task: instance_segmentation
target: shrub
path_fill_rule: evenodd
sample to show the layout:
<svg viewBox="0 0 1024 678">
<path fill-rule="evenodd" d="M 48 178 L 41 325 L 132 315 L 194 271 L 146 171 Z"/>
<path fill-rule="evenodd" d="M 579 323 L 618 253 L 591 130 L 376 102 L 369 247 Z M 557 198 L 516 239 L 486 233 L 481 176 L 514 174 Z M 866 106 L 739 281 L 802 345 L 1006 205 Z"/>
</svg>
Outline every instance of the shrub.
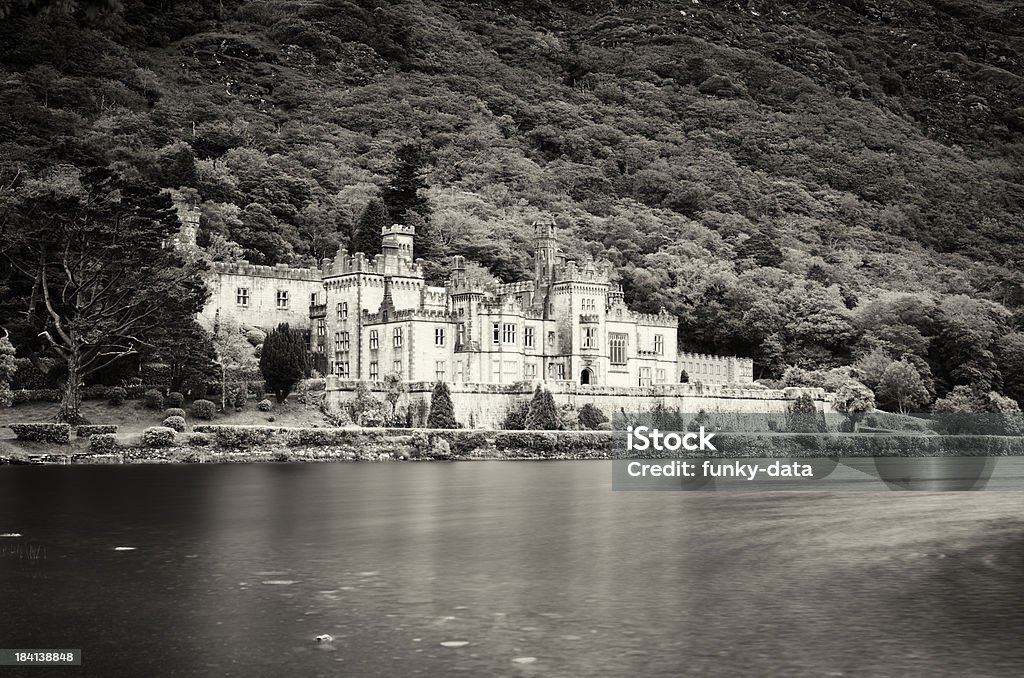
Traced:
<svg viewBox="0 0 1024 678">
<path fill-rule="evenodd" d="M 213 440 L 210 434 L 204 433 L 191 433 L 185 437 L 185 444 L 191 447 L 207 447 L 212 444 Z"/>
<path fill-rule="evenodd" d="M 169 427 L 149 427 L 143 432 L 142 441 L 143 445 L 147 447 L 166 447 L 174 444 L 175 430 Z"/>
<path fill-rule="evenodd" d="M 180 408 L 184 401 L 184 395 L 179 392 L 170 392 L 165 399 L 165 403 L 168 407 L 175 408 Z"/>
<path fill-rule="evenodd" d="M 602 411 L 591 403 L 586 403 L 580 410 L 577 417 L 580 427 L 585 430 L 595 430 L 599 429 L 601 424 L 609 421 Z"/>
<path fill-rule="evenodd" d="M 110 453 L 116 450 L 118 446 L 116 434 L 110 433 L 98 433 L 91 436 L 89 440 L 89 450 L 93 453 Z"/>
<path fill-rule="evenodd" d="M 552 394 L 549 389 L 538 386 L 530 403 L 526 420 L 526 428 L 532 430 L 557 430 L 560 426 L 558 412 Z"/>
<path fill-rule="evenodd" d="M 235 390 L 232 394 L 231 401 L 233 406 L 236 410 L 240 410 L 244 408 L 247 400 L 247 393 L 246 388 L 242 387 Z"/>
<path fill-rule="evenodd" d="M 144 394 L 144 403 L 146 408 L 156 410 L 162 410 L 164 406 L 164 400 L 162 395 L 158 389 L 147 389 Z"/>
<path fill-rule="evenodd" d="M 127 390 L 123 387 L 118 386 L 111 388 L 108 392 L 108 401 L 111 406 L 121 406 L 127 397 Z"/>
<path fill-rule="evenodd" d="M 277 427 L 257 426 L 211 425 L 193 426 L 193 432 L 210 434 L 218 445 L 225 447 L 236 448 L 246 447 L 268 443 L 281 429 Z"/>
<path fill-rule="evenodd" d="M 310 370 L 307 341 L 300 330 L 290 328 L 287 323 L 283 323 L 266 336 L 260 356 L 259 366 L 266 383 L 267 388 L 274 393 L 278 402 L 284 402 L 295 386 Z"/>
<path fill-rule="evenodd" d="M 95 400 L 107 398 L 109 397 L 110 387 L 103 385 L 92 385 L 81 388 L 80 393 L 82 400 Z"/>
<path fill-rule="evenodd" d="M 82 425 L 77 427 L 76 435 L 83 438 L 103 434 L 115 434 L 118 429 L 118 425 Z"/>
<path fill-rule="evenodd" d="M 186 428 L 186 423 L 184 417 L 173 415 L 165 418 L 162 423 L 164 427 L 170 428 L 177 432 L 184 432 Z"/>
<path fill-rule="evenodd" d="M 257 407 L 259 411 L 266 412 L 270 411 L 272 408 L 272 402 L 268 399 L 264 398 L 258 402 Z"/>
<path fill-rule="evenodd" d="M 193 402 L 191 410 L 194 417 L 203 420 L 212 420 L 216 410 L 215 404 L 211 401 L 202 399 Z"/>
<path fill-rule="evenodd" d="M 454 407 L 451 399 L 450 392 L 446 383 L 442 381 L 438 381 L 435 385 L 431 397 L 430 411 L 427 424 L 428 428 L 435 428 L 450 429 L 457 428 L 457 425 L 454 414 Z"/>
<path fill-rule="evenodd" d="M 46 442 L 61 444 L 66 444 L 70 442 L 71 425 L 64 423 L 15 423 L 9 425 L 18 439 L 27 441 Z"/>
<path fill-rule="evenodd" d="M 166 409 L 164 413 L 164 417 L 176 416 L 184 418 L 186 417 L 186 413 L 183 409 L 176 407 L 171 407 Z"/>
<path fill-rule="evenodd" d="M 528 400 L 522 400 L 512 403 L 506 413 L 501 427 L 506 430 L 523 430 L 526 426 L 526 420 L 530 404 Z"/>
</svg>

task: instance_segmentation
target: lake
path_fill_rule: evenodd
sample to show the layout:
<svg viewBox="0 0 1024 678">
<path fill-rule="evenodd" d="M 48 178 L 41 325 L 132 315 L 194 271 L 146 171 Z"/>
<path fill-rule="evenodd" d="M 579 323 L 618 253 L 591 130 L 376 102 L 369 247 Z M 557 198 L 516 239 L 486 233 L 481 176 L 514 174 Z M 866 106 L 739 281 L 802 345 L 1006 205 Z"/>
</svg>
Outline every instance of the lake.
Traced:
<svg viewBox="0 0 1024 678">
<path fill-rule="evenodd" d="M 799 492 L 743 493 L 611 492 L 611 462 L 438 463 L 0 467 L 0 531 L 23 536 L 0 538 L 1 634 L 3 647 L 82 648 L 84 667 L 24 669 L 30 676 L 674 676 L 684 675 L 831 676 L 1018 676 L 1024 671 L 1024 493 Z"/>
</svg>

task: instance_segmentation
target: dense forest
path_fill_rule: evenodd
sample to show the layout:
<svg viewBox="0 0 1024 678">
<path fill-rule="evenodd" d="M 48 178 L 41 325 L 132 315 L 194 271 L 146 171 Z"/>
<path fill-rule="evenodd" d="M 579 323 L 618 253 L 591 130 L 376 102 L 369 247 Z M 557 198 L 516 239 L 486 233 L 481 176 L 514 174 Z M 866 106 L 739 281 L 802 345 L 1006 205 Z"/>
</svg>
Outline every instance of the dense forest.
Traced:
<svg viewBox="0 0 1024 678">
<path fill-rule="evenodd" d="M 419 253 L 438 282 L 451 255 L 463 254 L 506 281 L 526 276 L 532 220 L 555 219 L 568 256 L 610 258 L 632 307 L 651 312 L 663 306 L 680 317 L 679 342 L 682 349 L 751 356 L 762 380 L 817 384 L 852 374 L 872 389 L 879 405 L 903 410 L 927 406 L 938 396 L 994 400 L 993 393 L 1024 399 L 1024 9 L 1014 1 L 841 0 L 825 2 L 757 0 L 440 2 L 369 0 L 81 0 L 0 0 L 0 228 L 14 228 L 12 213 L 66 180 L 68 168 L 102 168 L 134 186 L 154 186 L 201 208 L 200 244 L 207 259 L 315 265 L 342 248 L 358 249 L 359 224 L 387 218 L 417 225 Z"/>
</svg>

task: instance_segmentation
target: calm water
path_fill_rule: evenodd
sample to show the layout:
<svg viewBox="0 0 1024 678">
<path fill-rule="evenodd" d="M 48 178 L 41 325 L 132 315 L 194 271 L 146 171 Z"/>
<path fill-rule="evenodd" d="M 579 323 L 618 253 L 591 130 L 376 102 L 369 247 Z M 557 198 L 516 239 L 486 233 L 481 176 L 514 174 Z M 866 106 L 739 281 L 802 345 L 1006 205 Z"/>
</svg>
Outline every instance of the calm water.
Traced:
<svg viewBox="0 0 1024 678">
<path fill-rule="evenodd" d="M 25 670 L 30 676 L 575 676 L 781 675 L 1019 676 L 1024 670 L 1024 493 L 611 493 L 609 464 L 604 462 L 450 464 L 225 465 L 0 468 L 0 532 L 20 532 L 23 537 L 0 539 L 0 647 L 82 647 L 87 667 Z M 317 644 L 317 634 L 332 634 L 334 642 Z"/>
</svg>

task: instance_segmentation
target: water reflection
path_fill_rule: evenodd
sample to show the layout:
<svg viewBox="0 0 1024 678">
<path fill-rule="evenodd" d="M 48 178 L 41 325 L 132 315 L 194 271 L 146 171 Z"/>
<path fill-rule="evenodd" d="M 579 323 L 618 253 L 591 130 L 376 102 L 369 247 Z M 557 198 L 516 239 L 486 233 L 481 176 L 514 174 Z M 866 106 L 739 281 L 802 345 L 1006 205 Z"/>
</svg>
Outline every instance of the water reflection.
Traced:
<svg viewBox="0 0 1024 678">
<path fill-rule="evenodd" d="M 85 675 L 362 675 L 686 675 L 1019 675 L 1024 656 L 1015 640 L 1021 636 L 1021 495 L 1013 493 L 879 494 L 800 493 L 750 494 L 610 492 L 610 468 L 604 463 L 466 463 L 0 468 L 0 532 L 21 532 L 25 542 L 45 547 L 46 559 L 0 558 L 6 613 L 0 623 L 6 646 L 75 646 L 85 650 Z M 135 546 L 135 552 L 114 552 L 117 545 Z"/>
</svg>

